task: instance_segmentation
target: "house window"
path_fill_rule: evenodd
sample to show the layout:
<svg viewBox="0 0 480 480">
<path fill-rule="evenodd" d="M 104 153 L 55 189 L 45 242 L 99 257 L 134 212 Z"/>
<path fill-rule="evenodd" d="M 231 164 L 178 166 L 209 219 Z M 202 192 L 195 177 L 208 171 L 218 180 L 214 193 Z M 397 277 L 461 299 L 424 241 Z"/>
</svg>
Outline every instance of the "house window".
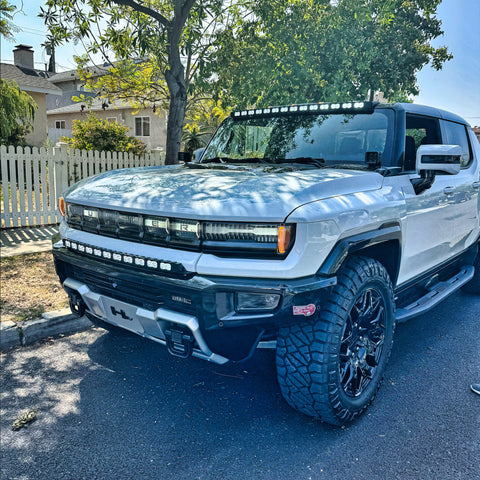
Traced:
<svg viewBox="0 0 480 480">
<path fill-rule="evenodd" d="M 107 122 L 109 123 L 113 123 L 117 122 L 117 117 L 115 116 L 113 117 L 107 117 Z"/>
<path fill-rule="evenodd" d="M 150 136 L 150 117 L 136 117 L 135 120 L 135 136 Z"/>
<path fill-rule="evenodd" d="M 59 120 L 55 122 L 55 128 L 58 129 L 64 129 L 66 128 L 66 124 L 65 120 Z"/>
</svg>

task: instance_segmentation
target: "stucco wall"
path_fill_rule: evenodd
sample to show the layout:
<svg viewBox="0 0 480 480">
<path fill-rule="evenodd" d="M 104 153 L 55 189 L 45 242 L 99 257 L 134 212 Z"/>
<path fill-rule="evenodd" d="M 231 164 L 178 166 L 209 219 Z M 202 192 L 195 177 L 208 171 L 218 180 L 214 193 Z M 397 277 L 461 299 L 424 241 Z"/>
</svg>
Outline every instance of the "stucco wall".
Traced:
<svg viewBox="0 0 480 480">
<path fill-rule="evenodd" d="M 26 144 L 34 146 L 41 147 L 43 143 L 47 137 L 47 127 L 46 104 L 46 94 L 26 91 L 34 100 L 37 103 L 38 107 L 35 112 L 35 115 L 33 125 L 33 131 L 26 136 Z"/>
<path fill-rule="evenodd" d="M 135 110 L 130 108 L 120 109 L 110 107 L 105 110 L 95 111 L 96 117 L 104 120 L 115 117 L 117 122 L 129 127 L 128 135 L 138 138 L 146 144 L 148 150 L 159 148 L 165 151 L 166 135 L 166 115 L 161 116 L 153 114 L 151 109 L 142 110 L 132 115 Z M 56 126 L 56 121 L 65 120 L 65 129 L 68 131 L 72 129 L 73 121 L 77 119 L 84 120 L 88 117 L 88 111 L 80 112 L 80 105 L 77 112 L 63 113 L 53 113 L 51 110 L 48 115 L 48 128 L 53 137 L 53 130 Z M 135 136 L 135 117 L 150 117 L 150 136 Z"/>
</svg>

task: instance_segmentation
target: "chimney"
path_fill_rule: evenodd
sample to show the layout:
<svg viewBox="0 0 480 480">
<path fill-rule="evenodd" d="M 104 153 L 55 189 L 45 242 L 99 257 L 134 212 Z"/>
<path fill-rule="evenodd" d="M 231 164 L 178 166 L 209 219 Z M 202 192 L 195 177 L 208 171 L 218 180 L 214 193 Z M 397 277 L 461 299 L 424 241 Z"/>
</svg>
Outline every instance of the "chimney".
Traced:
<svg viewBox="0 0 480 480">
<path fill-rule="evenodd" d="M 34 52 L 31 46 L 23 44 L 19 44 L 21 45 L 17 45 L 13 51 L 14 57 L 14 63 L 16 66 L 23 67 L 31 69 L 34 69 Z"/>
</svg>

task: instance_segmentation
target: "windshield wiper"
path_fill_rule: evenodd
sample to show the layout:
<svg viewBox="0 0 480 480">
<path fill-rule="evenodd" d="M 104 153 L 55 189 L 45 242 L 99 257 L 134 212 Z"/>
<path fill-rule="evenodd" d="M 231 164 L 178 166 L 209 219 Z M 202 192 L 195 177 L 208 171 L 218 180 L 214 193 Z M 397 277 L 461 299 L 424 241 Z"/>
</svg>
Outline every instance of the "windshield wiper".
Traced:
<svg viewBox="0 0 480 480">
<path fill-rule="evenodd" d="M 220 164 L 229 163 L 259 163 L 263 164 L 270 163 L 266 161 L 267 159 L 256 157 L 239 158 L 221 157 L 216 157 L 212 158 L 206 159 L 200 163 L 222 163 Z"/>
<path fill-rule="evenodd" d="M 231 160 L 229 157 L 223 157 L 217 156 L 219 157 L 208 158 L 210 159 L 205 159 L 198 163 L 204 164 L 202 163 L 225 163 Z"/>
<path fill-rule="evenodd" d="M 295 163 L 309 165 L 313 165 L 321 168 L 325 168 L 326 167 L 325 160 L 321 158 L 305 157 L 296 157 L 298 158 L 286 159 L 282 159 L 277 161 L 276 163 Z"/>
<path fill-rule="evenodd" d="M 330 164 L 329 163 L 328 168 L 338 169 L 357 170 L 367 170 L 368 168 L 369 167 L 365 164 L 357 163 L 336 163 L 334 164 Z"/>
</svg>

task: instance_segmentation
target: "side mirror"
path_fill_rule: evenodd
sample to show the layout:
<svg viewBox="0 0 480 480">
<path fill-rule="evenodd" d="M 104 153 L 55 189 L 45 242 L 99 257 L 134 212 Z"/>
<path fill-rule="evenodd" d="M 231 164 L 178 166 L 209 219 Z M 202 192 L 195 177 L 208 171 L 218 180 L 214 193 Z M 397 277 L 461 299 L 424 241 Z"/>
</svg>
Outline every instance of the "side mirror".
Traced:
<svg viewBox="0 0 480 480">
<path fill-rule="evenodd" d="M 189 152 L 178 152 L 178 161 L 187 163 L 191 161 L 191 153 Z"/>
<path fill-rule="evenodd" d="M 198 162 L 200 159 L 202 155 L 205 150 L 205 148 L 200 148 L 195 150 L 194 150 L 193 154 L 194 162 Z"/>
<path fill-rule="evenodd" d="M 454 175 L 459 174 L 461 167 L 461 159 L 462 151 L 460 146 L 454 145 L 423 145 L 418 148 L 416 155 L 416 171 L 439 171 Z"/>
</svg>

